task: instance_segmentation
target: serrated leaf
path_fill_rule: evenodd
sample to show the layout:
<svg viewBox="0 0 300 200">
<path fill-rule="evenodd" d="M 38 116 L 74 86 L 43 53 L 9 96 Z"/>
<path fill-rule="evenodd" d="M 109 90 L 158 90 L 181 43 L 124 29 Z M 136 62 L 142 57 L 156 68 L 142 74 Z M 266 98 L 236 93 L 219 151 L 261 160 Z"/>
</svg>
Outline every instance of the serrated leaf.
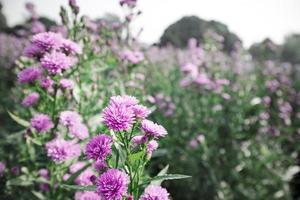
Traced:
<svg viewBox="0 0 300 200">
<path fill-rule="evenodd" d="M 80 191 L 94 191 L 96 190 L 96 186 L 92 185 L 87 186 L 71 185 L 61 184 L 63 185 L 59 186 L 65 189 L 75 190 Z"/>
<path fill-rule="evenodd" d="M 22 119 L 9 111 L 7 111 L 9 115 L 15 122 L 24 127 L 29 127 L 30 125 L 31 124 L 27 121 L 23 119 Z"/>
</svg>

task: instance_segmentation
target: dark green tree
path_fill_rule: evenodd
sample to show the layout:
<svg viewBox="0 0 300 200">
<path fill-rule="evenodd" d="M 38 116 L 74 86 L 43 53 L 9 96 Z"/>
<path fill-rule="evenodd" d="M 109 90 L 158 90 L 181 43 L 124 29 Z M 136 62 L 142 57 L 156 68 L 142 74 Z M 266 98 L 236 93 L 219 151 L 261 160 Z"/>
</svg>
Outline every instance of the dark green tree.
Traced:
<svg viewBox="0 0 300 200">
<path fill-rule="evenodd" d="M 223 43 L 223 50 L 227 52 L 231 52 L 234 48 L 236 42 L 241 42 L 237 35 L 229 31 L 228 27 L 224 24 L 220 22 L 212 20 L 213 21 L 207 21 L 200 18 L 196 16 L 187 16 L 182 18 L 178 21 L 168 27 L 164 32 L 160 39 L 160 46 L 166 46 L 168 43 L 176 47 L 182 48 L 186 47 L 187 43 L 190 38 L 196 38 L 200 44 L 202 41 L 203 43 L 204 35 L 208 30 L 211 30 L 218 34 L 224 38 Z"/>
</svg>

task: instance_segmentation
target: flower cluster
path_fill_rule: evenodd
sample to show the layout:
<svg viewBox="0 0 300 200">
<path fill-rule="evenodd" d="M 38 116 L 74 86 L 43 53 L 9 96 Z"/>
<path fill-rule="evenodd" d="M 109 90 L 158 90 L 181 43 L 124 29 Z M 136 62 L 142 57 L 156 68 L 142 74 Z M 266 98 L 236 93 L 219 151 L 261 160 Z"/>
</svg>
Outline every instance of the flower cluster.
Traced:
<svg viewBox="0 0 300 200">
<path fill-rule="evenodd" d="M 129 130 L 136 121 L 140 119 L 144 119 L 150 114 L 150 110 L 148 109 L 144 106 L 138 104 L 138 100 L 134 97 L 128 96 L 115 96 L 110 99 L 109 105 L 104 109 L 102 114 L 103 114 L 104 123 L 109 127 L 109 129 L 116 131 L 124 131 Z"/>
</svg>

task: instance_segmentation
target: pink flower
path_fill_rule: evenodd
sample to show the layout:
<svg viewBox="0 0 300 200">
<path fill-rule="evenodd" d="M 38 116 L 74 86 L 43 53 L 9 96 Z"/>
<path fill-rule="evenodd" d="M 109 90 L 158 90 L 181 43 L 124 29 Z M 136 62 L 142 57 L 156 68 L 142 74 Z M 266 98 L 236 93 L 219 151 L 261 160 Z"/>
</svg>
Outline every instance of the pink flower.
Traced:
<svg viewBox="0 0 300 200">
<path fill-rule="evenodd" d="M 145 133 L 148 137 L 149 136 L 156 138 L 163 137 L 168 134 L 167 133 L 166 129 L 162 126 L 155 123 L 149 120 L 146 120 L 146 119 L 142 121 L 141 128 Z"/>
<path fill-rule="evenodd" d="M 38 115 L 37 115 L 33 118 L 31 120 L 31 126 L 39 132 L 46 132 L 50 130 L 54 126 L 49 116 L 44 114 L 40 114 Z"/>
<path fill-rule="evenodd" d="M 29 107 L 36 104 L 38 101 L 40 97 L 39 93 L 35 92 L 32 93 L 28 95 L 28 96 L 23 99 L 22 104 L 24 107 Z"/>
</svg>

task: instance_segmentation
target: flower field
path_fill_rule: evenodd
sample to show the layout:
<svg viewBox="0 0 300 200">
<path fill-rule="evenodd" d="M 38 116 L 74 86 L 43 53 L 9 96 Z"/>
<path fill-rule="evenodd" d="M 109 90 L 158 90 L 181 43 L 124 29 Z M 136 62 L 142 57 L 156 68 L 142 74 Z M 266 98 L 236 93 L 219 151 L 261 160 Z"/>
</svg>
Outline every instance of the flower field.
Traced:
<svg viewBox="0 0 300 200">
<path fill-rule="evenodd" d="M 144 45 L 131 31 L 132 22 L 142 15 L 136 0 L 120 0 L 120 6 L 124 11 L 125 17 L 115 21 L 110 19 L 95 20 L 83 15 L 75 0 L 70 0 L 67 7 L 62 7 L 58 15 L 62 19 L 60 24 L 45 24 L 37 14 L 33 3 L 25 4 L 31 19 L 22 27 L 13 31 L 0 31 L 0 75 L 1 79 L 0 136 L 0 199 L 7 200 L 161 200 L 212 200 L 267 199 L 290 200 L 300 198 L 300 78 L 299 64 L 271 58 L 262 53 L 268 59 L 260 59 L 254 56 L 237 40 L 229 53 L 224 51 L 224 38 L 213 30 L 206 31 L 201 42 L 191 36 L 183 49 L 172 45 Z"/>
</svg>

